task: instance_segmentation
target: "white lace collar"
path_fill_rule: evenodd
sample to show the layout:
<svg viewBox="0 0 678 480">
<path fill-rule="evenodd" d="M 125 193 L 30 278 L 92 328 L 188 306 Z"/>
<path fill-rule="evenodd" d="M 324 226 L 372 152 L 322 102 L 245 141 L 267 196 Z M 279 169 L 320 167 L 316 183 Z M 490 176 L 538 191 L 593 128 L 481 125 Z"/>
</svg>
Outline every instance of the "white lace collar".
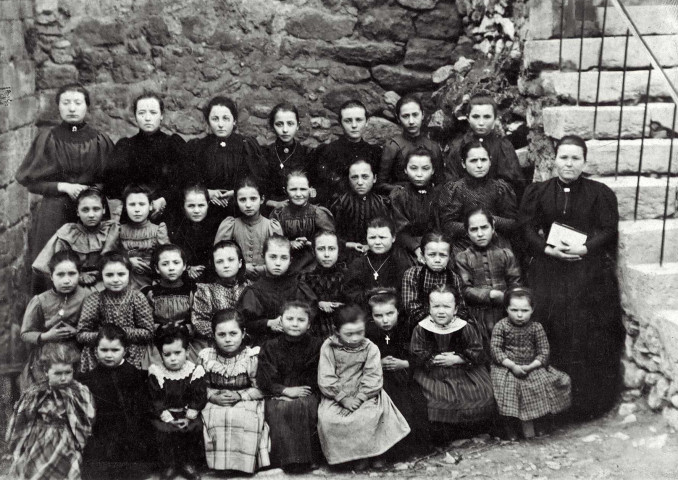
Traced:
<svg viewBox="0 0 678 480">
<path fill-rule="evenodd" d="M 433 333 L 440 334 L 448 334 L 453 333 L 460 330 L 466 326 L 467 322 L 460 318 L 456 317 L 447 325 L 443 327 L 433 321 L 431 317 L 429 315 L 417 324 L 422 327 L 422 328 Z"/>
<path fill-rule="evenodd" d="M 191 381 L 198 379 L 204 376 L 205 372 L 202 366 L 197 366 L 189 360 L 187 360 L 183 367 L 179 370 L 175 371 L 169 370 L 163 365 L 152 364 L 149 368 L 148 373 L 156 377 L 160 388 L 163 388 L 165 380 L 181 380 L 191 376 Z"/>
</svg>

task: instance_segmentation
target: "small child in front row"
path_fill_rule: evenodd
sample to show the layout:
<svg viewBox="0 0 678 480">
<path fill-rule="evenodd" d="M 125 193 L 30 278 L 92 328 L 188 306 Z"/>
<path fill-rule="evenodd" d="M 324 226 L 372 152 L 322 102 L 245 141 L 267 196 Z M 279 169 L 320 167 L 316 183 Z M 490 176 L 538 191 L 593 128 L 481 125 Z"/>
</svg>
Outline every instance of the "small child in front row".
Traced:
<svg viewBox="0 0 678 480">
<path fill-rule="evenodd" d="M 26 308 L 21 327 L 21 339 L 32 347 L 28 360 L 20 378 L 20 385 L 23 392 L 30 386 L 45 380 L 44 373 L 39 363 L 40 353 L 43 346 L 49 343 L 70 343 L 75 346 L 76 329 L 82 304 L 89 292 L 78 284 L 80 272 L 80 260 L 76 254 L 68 249 L 54 254 L 48 264 L 51 276 L 53 288 L 33 297 Z"/>
<path fill-rule="evenodd" d="M 541 324 L 532 320 L 534 298 L 532 292 L 526 288 L 516 287 L 505 293 L 505 303 L 508 316 L 497 323 L 492 333 L 491 346 L 492 363 L 491 374 L 495 397 L 499 411 L 505 424 L 507 439 L 514 440 L 518 439 L 517 425 L 522 421 L 523 431 L 528 438 L 534 430 L 538 436 L 549 431 L 548 416 L 568 409 L 571 402 L 571 383 L 568 375 L 549 366 L 549 345 L 547 337 Z M 532 420 L 545 419 L 533 425 Z"/>
<path fill-rule="evenodd" d="M 409 351 L 410 333 L 406 323 L 400 321 L 398 307 L 398 296 L 395 289 L 379 289 L 369 292 L 370 296 L 368 302 L 371 312 L 371 321 L 367 324 L 366 335 L 380 350 L 385 392 L 389 395 L 398 409 L 406 419 L 411 429 L 411 434 L 393 449 L 394 456 L 410 453 L 414 451 L 422 452 L 427 448 L 429 441 L 427 426 L 426 400 L 423 395 L 419 386 L 413 379 L 412 373 L 411 356 Z"/>
<path fill-rule="evenodd" d="M 91 291 L 102 290 L 100 281 L 101 275 L 98 264 L 102 254 L 113 250 L 118 237 L 118 226 L 115 221 L 103 219 L 106 212 L 105 205 L 105 198 L 100 190 L 93 188 L 87 188 L 80 193 L 76 199 L 78 222 L 63 224 L 49 240 L 32 265 L 34 271 L 49 275 L 48 263 L 51 257 L 57 252 L 64 250 L 70 250 L 76 253 L 80 259 L 81 271 L 79 278 L 79 284 Z"/>
<path fill-rule="evenodd" d="M 415 365 L 414 378 L 421 386 L 427 401 L 429 420 L 432 424 L 432 435 L 444 440 L 450 429 L 446 424 L 469 426 L 490 420 L 495 411 L 495 405 L 490 376 L 485 363 L 485 357 L 480 335 L 475 326 L 456 316 L 458 300 L 456 292 L 446 284 L 433 289 L 429 296 L 429 307 L 430 315 L 418 323 L 413 332 L 410 346 Z"/>
<path fill-rule="evenodd" d="M 96 410 L 96 420 L 92 436 L 85 450 L 85 460 L 87 464 L 95 464 L 99 462 L 113 462 L 122 463 L 146 461 L 150 460 L 149 450 L 151 446 L 148 416 L 150 405 L 148 394 L 147 374 L 124 360 L 128 344 L 127 337 L 123 329 L 114 324 L 104 324 L 98 332 L 96 342 L 96 354 L 98 365 L 92 370 L 82 375 L 79 380 L 89 388 L 94 398 Z"/>
<path fill-rule="evenodd" d="M 95 292 L 88 296 L 83 303 L 77 329 L 77 341 L 84 346 L 80 368 L 83 373 L 93 369 L 96 365 L 95 351 L 99 329 L 105 324 L 115 324 L 124 329 L 130 344 L 127 354 L 128 361 L 137 368 L 142 368 L 148 345 L 152 340 L 154 332 L 152 310 L 145 296 L 139 291 L 129 287 L 131 265 L 126 255 L 118 252 L 108 252 L 101 257 L 100 268 L 102 275 L 102 280 L 105 290 L 101 292 Z"/>
<path fill-rule="evenodd" d="M 265 268 L 263 256 L 263 245 L 266 239 L 274 234 L 283 235 L 282 229 L 278 220 L 265 218 L 261 213 L 261 208 L 265 200 L 260 188 L 256 182 L 249 178 L 244 178 L 235 189 L 235 198 L 242 216 L 237 218 L 233 217 L 228 217 L 222 221 L 218 228 L 214 242 L 216 244 L 224 240 L 234 240 L 242 250 L 247 273 L 249 277 L 256 279 L 265 272 Z"/>
<path fill-rule="evenodd" d="M 91 434 L 95 415 L 94 400 L 88 388 L 73 379 L 75 367 L 80 358 L 80 352 L 71 345 L 59 343 L 48 343 L 41 350 L 40 363 L 45 373 L 47 380 L 31 387 L 23 392 L 16 406 L 7 430 L 8 447 L 13 457 L 8 474 L 10 478 L 33 479 L 50 479 L 79 480 L 81 476 L 82 453 Z"/>
<path fill-rule="evenodd" d="M 150 188 L 144 185 L 131 184 L 124 188 L 122 195 L 123 199 L 124 211 L 122 216 L 118 242 L 122 250 L 126 252 L 132 265 L 130 284 L 135 288 L 140 289 L 151 284 L 153 273 L 151 262 L 154 249 L 161 245 L 170 243 L 166 224 L 162 221 L 158 224 L 152 223 L 149 218 L 152 211 L 151 192 Z"/>
<path fill-rule="evenodd" d="M 359 306 L 349 305 L 339 309 L 335 315 L 335 333 L 322 344 L 318 369 L 318 383 L 322 396 L 318 412 L 318 431 L 323 452 L 330 465 L 358 461 L 353 467 L 357 470 L 367 468 L 369 458 L 375 468 L 384 464 L 379 457 L 410 433 L 410 426 L 384 390 L 380 353 L 378 347 L 365 337 L 365 313 Z"/>
<path fill-rule="evenodd" d="M 307 470 L 321 459 L 320 447 L 317 430 L 317 415 L 319 399 L 318 383 L 318 368 L 319 354 L 323 339 L 313 336 L 309 333 L 312 312 L 309 304 L 299 301 L 287 301 L 281 310 L 281 323 L 283 334 L 265 344 L 261 351 L 257 376 L 259 387 L 270 396 L 265 402 L 266 420 L 270 427 L 271 445 L 271 463 L 276 466 L 280 466 L 287 472 L 292 473 Z"/>
<path fill-rule="evenodd" d="M 160 464 L 162 469 L 161 480 L 169 480 L 181 475 L 188 480 L 196 480 L 201 478 L 194 463 L 205 456 L 202 446 L 202 424 L 200 412 L 206 405 L 206 381 L 204 368 L 187 359 L 188 337 L 183 328 L 168 328 L 161 331 L 154 341 L 161 355 L 162 364 L 158 365 L 154 364 L 149 367 L 149 388 L 153 417 L 152 424 L 155 430 Z"/>
</svg>

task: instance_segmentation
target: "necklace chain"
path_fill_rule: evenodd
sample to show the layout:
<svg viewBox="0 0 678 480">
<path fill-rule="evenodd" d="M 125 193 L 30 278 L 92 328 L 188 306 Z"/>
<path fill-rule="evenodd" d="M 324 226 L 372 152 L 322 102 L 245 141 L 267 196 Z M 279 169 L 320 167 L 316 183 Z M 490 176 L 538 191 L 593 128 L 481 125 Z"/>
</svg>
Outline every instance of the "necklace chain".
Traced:
<svg viewBox="0 0 678 480">
<path fill-rule="evenodd" d="M 297 142 L 294 142 L 294 146 L 290 154 L 283 160 L 281 160 L 280 156 L 279 156 L 277 147 L 275 145 L 274 148 L 275 153 L 280 165 L 280 168 L 283 169 L 284 167 L 285 162 L 289 160 L 294 154 L 296 150 L 297 146 Z"/>
<path fill-rule="evenodd" d="M 370 257 L 366 257 L 369 265 L 373 272 L 374 279 L 377 280 L 379 276 L 379 272 L 381 269 L 390 258 L 390 254 L 382 263 L 376 271 L 369 258 Z"/>
</svg>

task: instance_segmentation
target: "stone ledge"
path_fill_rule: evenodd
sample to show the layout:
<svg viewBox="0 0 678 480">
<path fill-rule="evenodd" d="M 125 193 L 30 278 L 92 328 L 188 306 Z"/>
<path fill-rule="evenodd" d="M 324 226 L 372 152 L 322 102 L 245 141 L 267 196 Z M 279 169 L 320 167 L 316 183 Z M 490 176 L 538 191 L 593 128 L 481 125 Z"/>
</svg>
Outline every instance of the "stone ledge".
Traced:
<svg viewBox="0 0 678 480">
<path fill-rule="evenodd" d="M 656 312 L 663 310 L 678 309 L 678 299 L 675 294 L 678 289 L 678 263 L 666 263 L 661 267 L 656 263 L 636 265 L 625 265 L 620 267 L 619 273 L 622 296 L 622 305 L 625 311 L 637 318 L 642 327 L 650 324 L 655 320 Z"/>
<path fill-rule="evenodd" d="M 645 177 L 641 177 L 638 207 L 638 219 L 646 219 L 659 218 L 663 216 L 666 185 L 666 179 Z M 633 220 L 634 207 L 637 182 L 637 176 L 621 176 L 616 179 L 612 177 L 593 177 L 593 179 L 605 184 L 615 192 L 619 206 L 619 215 L 622 220 Z M 676 197 L 678 185 L 678 178 L 672 178 L 669 183 L 669 202 L 667 215 L 672 216 L 676 211 Z"/>
<path fill-rule="evenodd" d="M 630 17 L 636 25 L 641 34 L 646 35 L 658 35 L 671 34 L 678 31 L 678 7 L 667 3 L 666 5 L 654 5 L 634 6 L 626 7 Z M 605 35 L 624 35 L 627 29 L 626 23 L 622 19 L 616 8 L 608 8 L 605 30 Z M 602 32 L 604 12 L 604 8 L 600 7 L 596 11 L 598 23 Z"/>
<path fill-rule="evenodd" d="M 615 166 L 617 158 L 617 140 L 589 140 L 586 142 L 588 149 L 588 153 L 585 172 L 594 175 L 610 176 L 615 174 Z M 643 141 L 643 159 L 642 174 L 667 174 L 669 159 L 669 153 L 671 149 L 671 140 L 651 138 Z M 636 139 L 620 141 L 618 174 L 635 174 L 638 170 L 638 162 L 641 150 L 641 139 Z M 678 173 L 678 138 L 674 143 L 673 150 L 672 173 Z"/>
<path fill-rule="evenodd" d="M 662 220 L 643 220 L 641 221 L 622 221 L 619 225 L 619 257 L 624 259 L 627 265 L 658 263 L 660 256 L 662 229 L 663 224 Z M 678 262 L 678 219 L 668 219 L 666 223 L 664 257 L 664 262 Z"/>
</svg>

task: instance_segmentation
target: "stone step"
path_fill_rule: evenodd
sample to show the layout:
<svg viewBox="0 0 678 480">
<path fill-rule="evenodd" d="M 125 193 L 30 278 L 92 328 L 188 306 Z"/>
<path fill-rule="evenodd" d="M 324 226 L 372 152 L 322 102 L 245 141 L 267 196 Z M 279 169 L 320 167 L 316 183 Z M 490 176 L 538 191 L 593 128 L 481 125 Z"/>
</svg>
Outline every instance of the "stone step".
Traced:
<svg viewBox="0 0 678 480">
<path fill-rule="evenodd" d="M 641 35 L 658 35 L 671 34 L 678 31 L 678 5 L 671 5 L 667 4 L 661 5 L 648 5 L 627 7 L 630 18 L 637 27 Z M 608 10 L 605 28 L 605 35 L 624 35 L 627 29 L 627 25 L 623 20 L 621 14 L 612 6 L 612 2 L 608 2 Z M 597 18 L 597 23 L 602 33 L 604 13 L 605 8 L 599 7 L 596 12 Z"/>
<path fill-rule="evenodd" d="M 653 219 L 651 220 L 627 221 L 621 221 L 619 225 L 619 256 L 624 259 L 627 265 L 633 265 L 658 263 L 660 259 L 661 242 L 663 221 Z M 678 219 L 673 218 L 666 221 L 664 254 L 663 262 L 668 263 L 678 263 Z"/>
<path fill-rule="evenodd" d="M 578 135 L 585 139 L 593 138 L 593 123 L 595 106 L 557 106 L 543 108 L 543 123 L 545 133 L 553 138 L 560 138 L 567 134 Z M 603 106 L 598 108 L 598 113 L 595 132 L 595 139 L 618 139 L 618 128 L 620 113 L 620 106 Z M 643 128 L 644 105 L 624 106 L 621 134 L 621 138 L 640 138 Z M 673 111 L 674 107 L 672 103 L 650 103 L 648 107 L 645 135 L 649 137 L 649 128 L 650 122 L 656 122 L 663 126 L 671 125 L 673 118 Z"/>
<path fill-rule="evenodd" d="M 615 175 L 615 166 L 617 159 L 617 140 L 587 140 L 588 153 L 585 172 L 592 175 L 607 176 Z M 671 143 L 670 139 L 648 138 L 643 141 L 643 153 L 642 174 L 663 174 L 667 173 Z M 641 149 L 641 140 L 637 139 L 619 141 L 619 163 L 617 173 L 623 175 L 634 174 L 638 172 L 638 165 Z M 678 174 L 678 139 L 674 140 L 672 168 L 671 169 L 674 174 Z"/>
<path fill-rule="evenodd" d="M 620 103 L 622 86 L 624 73 L 617 71 L 590 71 L 581 73 L 581 80 L 578 72 L 543 71 L 540 76 L 544 92 L 548 95 L 554 95 L 565 101 L 576 102 L 578 97 L 580 104 L 596 104 L 596 96 L 598 96 L 598 104 Z M 645 98 L 647 88 L 648 70 L 637 70 L 635 71 L 627 71 L 624 83 L 624 102 L 640 101 Z M 670 89 L 664 79 L 657 72 L 653 72 L 650 80 L 650 99 L 663 98 L 670 99 Z M 678 68 L 664 69 L 667 75 L 674 85 L 678 87 Z M 600 75 L 600 84 L 598 87 L 598 79 Z"/>
<path fill-rule="evenodd" d="M 581 67 L 579 69 L 580 39 L 563 39 L 562 54 L 562 70 L 588 70 L 598 67 L 601 38 L 585 38 L 582 54 Z M 560 43 L 559 39 L 529 41 L 525 42 L 524 59 L 524 65 L 528 68 L 539 70 L 546 69 L 555 69 L 559 68 Z M 657 57 L 660 64 L 664 67 L 678 66 L 678 35 L 662 35 L 646 37 L 647 44 Z M 624 61 L 625 37 L 606 37 L 603 46 L 604 50 L 601 68 L 606 69 L 623 69 Z M 636 37 L 630 37 L 627 58 L 627 69 L 649 68 L 650 64 L 648 53 Z"/>
<path fill-rule="evenodd" d="M 664 214 L 664 208 L 666 188 L 666 178 L 640 177 L 640 185 L 637 220 L 661 218 Z M 633 220 L 637 181 L 637 176 L 621 176 L 616 178 L 612 177 L 593 177 L 591 178 L 605 184 L 613 190 L 617 196 L 620 220 Z M 672 216 L 676 211 L 676 207 L 678 188 L 678 177 L 670 178 L 667 215 Z"/>
<path fill-rule="evenodd" d="M 620 268 L 620 280 L 623 288 L 622 305 L 627 312 L 636 315 L 647 315 L 657 311 L 678 310 L 678 297 L 675 293 L 678 289 L 678 263 L 665 263 L 660 267 L 658 262 L 636 265 L 626 265 Z"/>
</svg>

